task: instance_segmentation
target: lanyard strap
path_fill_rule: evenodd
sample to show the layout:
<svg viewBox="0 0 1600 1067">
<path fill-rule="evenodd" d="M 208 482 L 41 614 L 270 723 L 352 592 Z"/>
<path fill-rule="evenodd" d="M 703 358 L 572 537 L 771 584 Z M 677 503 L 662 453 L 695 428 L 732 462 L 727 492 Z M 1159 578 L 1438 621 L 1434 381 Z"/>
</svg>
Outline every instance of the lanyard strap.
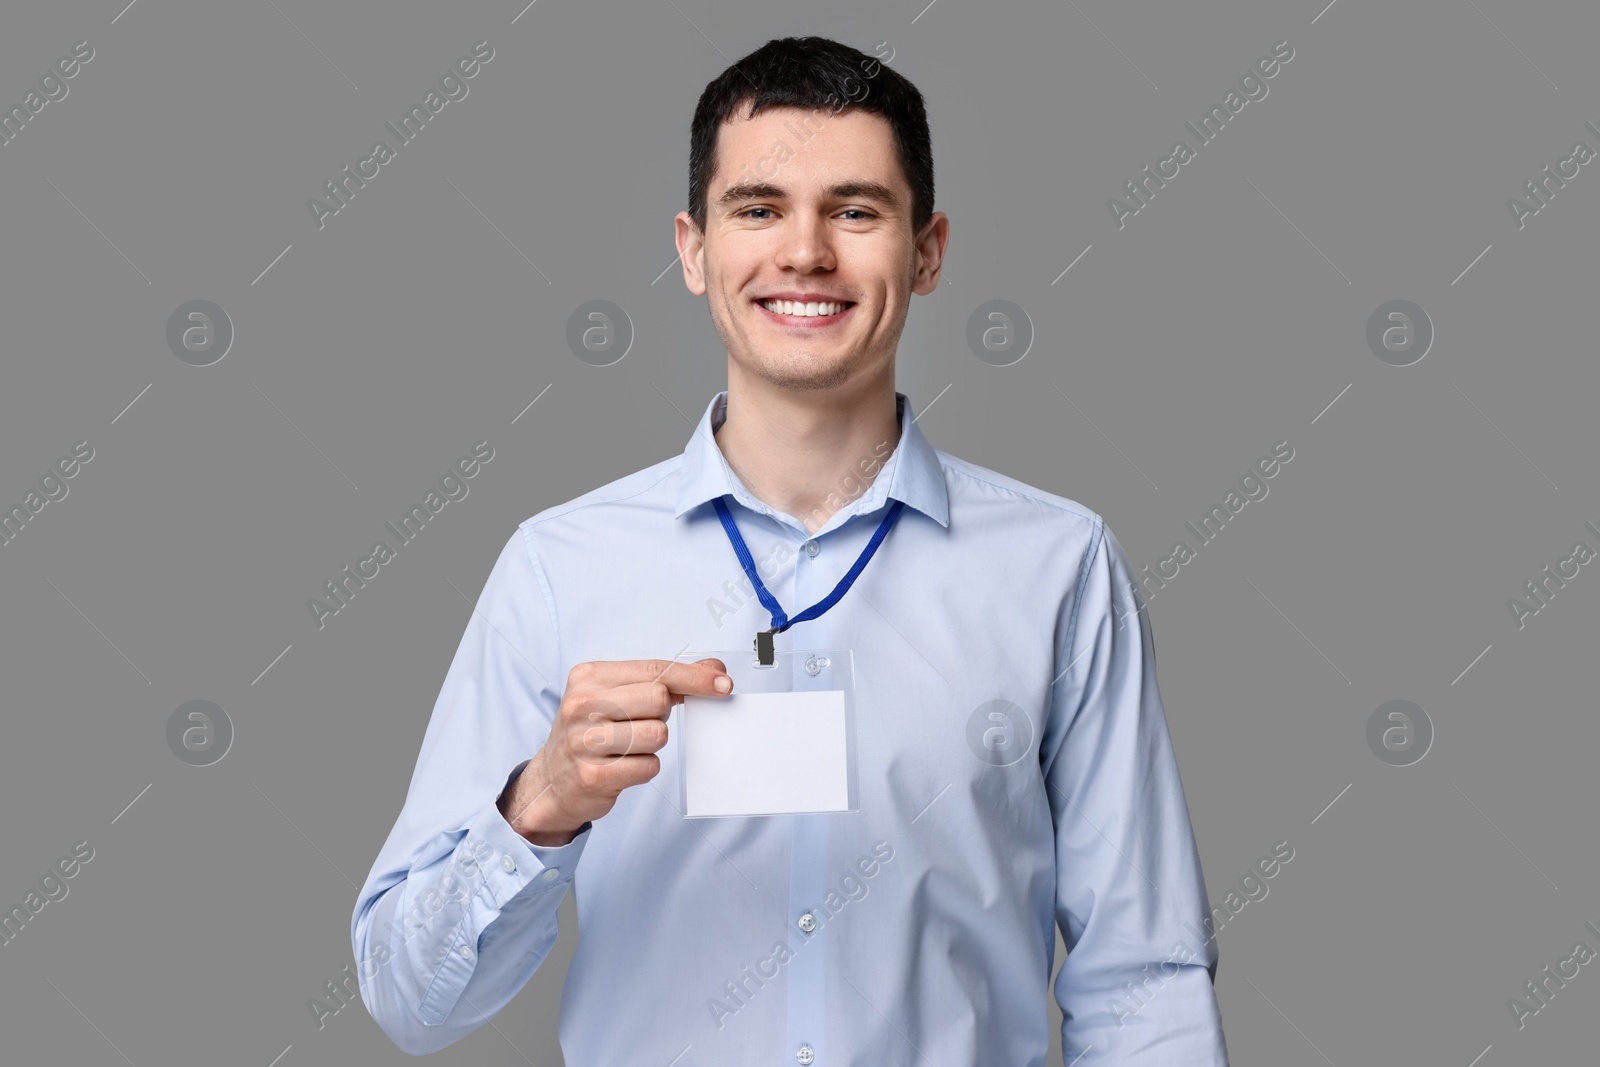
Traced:
<svg viewBox="0 0 1600 1067">
<path fill-rule="evenodd" d="M 819 617 L 841 599 L 865 567 L 903 510 L 904 502 L 897 499 L 874 533 L 858 559 L 830 593 L 823 599 L 792 618 L 788 617 L 777 600 L 765 587 L 758 573 L 753 559 L 722 497 L 714 499 L 715 508 L 735 552 L 759 599 L 772 615 L 772 629 L 757 635 L 757 647 L 761 654 L 761 662 L 770 666 L 771 634 L 785 631 L 794 624 Z"/>
</svg>

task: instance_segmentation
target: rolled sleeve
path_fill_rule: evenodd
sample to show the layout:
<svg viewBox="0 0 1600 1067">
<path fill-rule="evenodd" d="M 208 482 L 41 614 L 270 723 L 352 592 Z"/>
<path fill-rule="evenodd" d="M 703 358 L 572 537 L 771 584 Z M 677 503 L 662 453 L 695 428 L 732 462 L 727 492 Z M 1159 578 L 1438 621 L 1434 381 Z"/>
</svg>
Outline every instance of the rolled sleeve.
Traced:
<svg viewBox="0 0 1600 1067">
<path fill-rule="evenodd" d="M 1069 951 L 1053 988 L 1062 1012 L 1063 1058 L 1068 1062 L 1091 1050 L 1091 1060 L 1131 1067 L 1227 1067 L 1227 1055 L 1213 983 L 1219 958 L 1214 940 L 1203 933 L 1210 906 L 1157 682 L 1152 628 L 1123 549 L 1101 521 L 1080 572 L 1075 597 L 1063 608 L 1064 638 L 1058 645 L 1060 678 L 1052 695 L 1053 734 L 1044 770 L 1055 830 L 1057 867 L 1056 918 Z"/>
</svg>

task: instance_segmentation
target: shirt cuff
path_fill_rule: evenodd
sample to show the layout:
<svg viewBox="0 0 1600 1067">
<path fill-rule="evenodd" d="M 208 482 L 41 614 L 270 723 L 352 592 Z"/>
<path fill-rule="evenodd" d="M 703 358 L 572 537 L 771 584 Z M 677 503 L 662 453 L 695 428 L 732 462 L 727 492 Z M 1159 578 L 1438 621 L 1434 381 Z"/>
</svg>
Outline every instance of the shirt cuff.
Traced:
<svg viewBox="0 0 1600 1067">
<path fill-rule="evenodd" d="M 517 833 L 499 811 L 496 797 L 477 813 L 457 849 L 460 863 L 476 872 L 483 880 L 467 902 L 459 923 L 447 938 L 442 960 L 423 995 L 418 1011 L 425 1025 L 440 1026 L 452 1011 L 478 964 L 477 950 L 482 933 L 503 914 L 545 911 L 552 922 L 555 910 L 573 880 L 575 868 L 587 842 L 592 823 L 586 822 L 572 842 L 556 847 L 535 846 Z"/>
<path fill-rule="evenodd" d="M 545 888 L 564 888 L 572 882 L 575 869 L 587 843 L 592 822 L 585 822 L 571 842 L 558 846 L 537 846 L 516 832 L 499 810 L 497 802 L 492 802 L 476 821 L 469 835 L 491 849 L 486 867 L 486 885 L 497 906 L 501 908 L 533 882 Z"/>
<path fill-rule="evenodd" d="M 523 760 L 510 771 L 499 796 L 476 819 L 469 835 L 492 849 L 492 865 L 486 880 L 496 904 L 501 907 L 536 878 L 544 888 L 570 884 L 577 863 L 587 842 L 592 822 L 585 822 L 572 841 L 560 846 L 536 846 L 514 830 L 499 809 L 499 801 L 520 775 L 530 760 Z M 508 877 L 497 879 L 497 873 Z"/>
</svg>

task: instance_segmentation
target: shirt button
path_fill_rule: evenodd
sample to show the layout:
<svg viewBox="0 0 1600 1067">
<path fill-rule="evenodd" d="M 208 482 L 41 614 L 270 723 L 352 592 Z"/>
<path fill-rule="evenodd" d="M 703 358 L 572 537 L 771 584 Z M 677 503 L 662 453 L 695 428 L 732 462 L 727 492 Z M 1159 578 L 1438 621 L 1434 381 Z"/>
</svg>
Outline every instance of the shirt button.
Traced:
<svg viewBox="0 0 1600 1067">
<path fill-rule="evenodd" d="M 501 865 L 504 871 L 508 873 L 514 872 L 516 868 L 515 862 L 511 856 L 507 855 L 502 857 Z"/>
<path fill-rule="evenodd" d="M 813 538 L 804 543 L 803 548 L 808 556 L 814 558 L 820 553 L 820 543 Z"/>
<path fill-rule="evenodd" d="M 459 949 L 459 953 L 462 959 L 470 961 L 471 959 L 471 953 L 468 947 L 463 944 Z"/>
<path fill-rule="evenodd" d="M 807 933 L 813 932 L 817 925 L 814 917 L 812 913 L 808 912 L 801 915 L 797 922 L 798 927 L 803 931 Z"/>
<path fill-rule="evenodd" d="M 552 882 L 558 879 L 560 875 L 560 868 L 547 868 L 542 875 L 543 881 Z"/>
<path fill-rule="evenodd" d="M 806 1065 L 813 1063 L 815 1057 L 814 1050 L 807 1044 L 801 1044 L 796 1051 L 796 1059 L 799 1064 Z"/>
</svg>

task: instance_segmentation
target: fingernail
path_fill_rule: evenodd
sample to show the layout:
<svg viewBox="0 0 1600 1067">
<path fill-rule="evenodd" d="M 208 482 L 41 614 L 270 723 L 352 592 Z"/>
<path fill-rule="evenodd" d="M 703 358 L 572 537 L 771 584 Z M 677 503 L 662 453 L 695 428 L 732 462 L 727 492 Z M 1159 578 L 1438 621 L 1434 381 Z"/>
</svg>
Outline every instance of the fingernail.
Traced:
<svg viewBox="0 0 1600 1067">
<path fill-rule="evenodd" d="M 714 682 L 714 687 L 718 692 L 726 694 L 731 691 L 732 685 L 731 678 L 725 675 L 718 675 Z"/>
</svg>

